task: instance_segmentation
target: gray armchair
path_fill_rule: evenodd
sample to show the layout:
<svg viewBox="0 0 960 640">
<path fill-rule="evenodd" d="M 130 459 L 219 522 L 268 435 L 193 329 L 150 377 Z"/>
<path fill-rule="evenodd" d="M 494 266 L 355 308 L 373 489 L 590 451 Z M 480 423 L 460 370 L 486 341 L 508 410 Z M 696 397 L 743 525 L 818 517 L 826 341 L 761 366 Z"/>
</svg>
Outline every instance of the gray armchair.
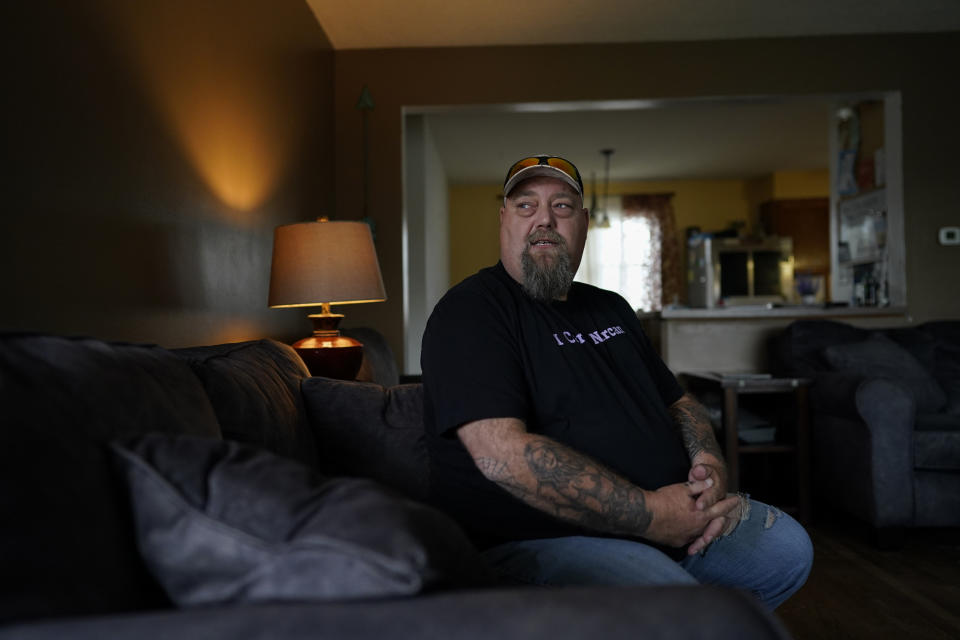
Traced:
<svg viewBox="0 0 960 640">
<path fill-rule="evenodd" d="M 873 525 L 882 546 L 897 544 L 905 526 L 960 526 L 960 322 L 934 322 L 914 327 L 870 330 L 826 320 L 796 321 L 770 341 L 771 367 L 778 373 L 813 378 L 811 401 L 814 487 L 820 504 L 827 504 Z"/>
</svg>

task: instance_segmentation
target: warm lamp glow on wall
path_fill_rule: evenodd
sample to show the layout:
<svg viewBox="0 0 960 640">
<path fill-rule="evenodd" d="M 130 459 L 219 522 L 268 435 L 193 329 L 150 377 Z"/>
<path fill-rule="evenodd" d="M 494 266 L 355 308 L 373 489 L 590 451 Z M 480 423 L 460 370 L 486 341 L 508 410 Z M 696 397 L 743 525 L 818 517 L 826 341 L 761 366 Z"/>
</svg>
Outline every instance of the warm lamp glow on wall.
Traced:
<svg viewBox="0 0 960 640">
<path fill-rule="evenodd" d="M 279 226 L 275 230 L 268 306 L 273 308 L 321 306 L 321 313 L 307 316 L 314 322 L 313 336 L 298 341 L 293 346 L 313 375 L 342 379 L 355 379 L 362 362 L 362 344 L 339 333 L 338 326 L 344 315 L 331 313 L 330 304 L 348 304 L 385 301 L 386 296 L 370 229 L 366 223 L 342 221 L 330 222 L 325 217 L 316 221 Z"/>
</svg>

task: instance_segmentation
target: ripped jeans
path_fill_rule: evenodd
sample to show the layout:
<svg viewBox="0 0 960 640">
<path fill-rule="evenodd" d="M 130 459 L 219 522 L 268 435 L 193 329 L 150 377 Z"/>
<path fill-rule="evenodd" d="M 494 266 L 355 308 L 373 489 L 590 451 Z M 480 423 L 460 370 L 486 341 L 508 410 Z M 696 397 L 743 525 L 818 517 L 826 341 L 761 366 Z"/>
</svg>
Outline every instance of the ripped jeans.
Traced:
<svg viewBox="0 0 960 640">
<path fill-rule="evenodd" d="M 740 522 L 728 535 L 720 537 L 702 552 L 676 561 L 655 548 L 637 541 L 611 538 L 573 537 L 515 541 L 499 545 L 484 551 L 483 555 L 492 568 L 507 581 L 548 586 L 599 585 L 709 584 L 735 587 L 750 591 L 770 609 L 774 609 L 800 588 L 808 577 L 813 562 L 813 548 L 806 531 L 792 517 L 771 506 L 750 499 Z"/>
</svg>

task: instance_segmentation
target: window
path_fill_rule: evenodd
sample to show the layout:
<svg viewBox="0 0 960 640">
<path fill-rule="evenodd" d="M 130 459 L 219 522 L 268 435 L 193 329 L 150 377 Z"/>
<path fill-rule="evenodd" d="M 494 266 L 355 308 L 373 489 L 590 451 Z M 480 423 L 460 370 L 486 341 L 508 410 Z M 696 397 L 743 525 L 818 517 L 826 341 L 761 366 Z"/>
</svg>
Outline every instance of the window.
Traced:
<svg viewBox="0 0 960 640">
<path fill-rule="evenodd" d="M 662 232 L 658 218 L 650 213 L 634 211 L 624 216 L 621 197 L 610 197 L 606 213 L 609 225 L 592 224 L 588 234 L 586 248 L 576 280 L 620 293 L 635 310 L 656 311 L 662 308 L 661 256 Z"/>
</svg>

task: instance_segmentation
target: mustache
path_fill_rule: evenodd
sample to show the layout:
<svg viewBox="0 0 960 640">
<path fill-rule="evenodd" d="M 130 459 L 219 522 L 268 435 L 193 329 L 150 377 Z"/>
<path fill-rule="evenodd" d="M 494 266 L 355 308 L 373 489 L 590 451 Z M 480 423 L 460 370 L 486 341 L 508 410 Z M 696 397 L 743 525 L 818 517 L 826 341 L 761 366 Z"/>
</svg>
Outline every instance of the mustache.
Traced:
<svg viewBox="0 0 960 640">
<path fill-rule="evenodd" d="M 555 243 L 564 248 L 566 247 L 565 239 L 559 234 L 557 232 L 549 230 L 538 230 L 531 233 L 528 237 L 528 244 L 532 244 L 539 241 L 547 241 Z"/>
</svg>

